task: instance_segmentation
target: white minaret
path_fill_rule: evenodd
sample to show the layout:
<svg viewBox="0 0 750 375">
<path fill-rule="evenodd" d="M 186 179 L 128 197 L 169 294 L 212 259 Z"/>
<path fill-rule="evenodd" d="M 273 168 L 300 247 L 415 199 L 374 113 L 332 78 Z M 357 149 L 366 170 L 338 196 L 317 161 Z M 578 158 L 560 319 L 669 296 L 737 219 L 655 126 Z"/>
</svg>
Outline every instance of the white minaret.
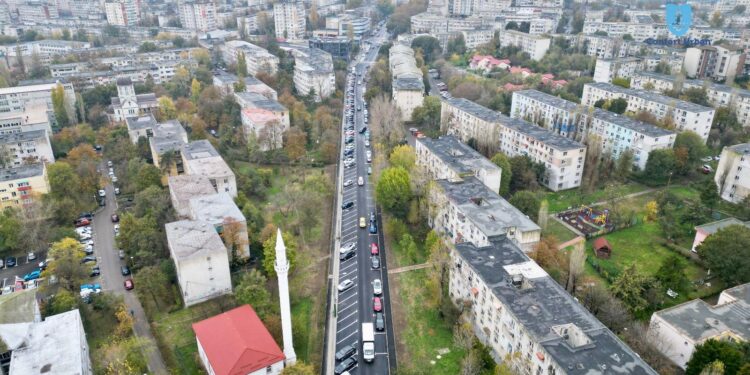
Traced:
<svg viewBox="0 0 750 375">
<path fill-rule="evenodd" d="M 296 355 L 293 346 L 292 328 L 287 274 L 289 269 L 289 263 L 286 256 L 286 250 L 280 229 L 277 229 L 277 236 L 275 249 L 276 253 L 274 268 L 276 272 L 278 280 L 283 340 L 283 350 L 286 358 L 285 365 L 290 366 L 296 363 Z"/>
</svg>

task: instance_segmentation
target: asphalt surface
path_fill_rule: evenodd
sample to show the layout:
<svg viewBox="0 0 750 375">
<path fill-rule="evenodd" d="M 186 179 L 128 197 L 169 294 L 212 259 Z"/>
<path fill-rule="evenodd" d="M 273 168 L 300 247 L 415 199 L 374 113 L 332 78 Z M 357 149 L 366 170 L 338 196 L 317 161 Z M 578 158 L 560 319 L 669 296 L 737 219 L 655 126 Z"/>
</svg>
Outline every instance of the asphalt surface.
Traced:
<svg viewBox="0 0 750 375">
<path fill-rule="evenodd" d="M 337 204 L 340 208 L 343 202 L 354 202 L 354 207 L 340 211 L 340 241 L 341 245 L 356 242 L 356 256 L 344 261 L 339 261 L 339 249 L 335 247 L 334 284 L 334 289 L 342 280 L 349 279 L 355 283 L 353 287 L 341 293 L 335 299 L 335 342 L 328 345 L 328 355 L 332 355 L 330 346 L 335 346 L 334 353 L 344 347 L 352 344 L 356 345 L 358 364 L 348 371 L 352 374 L 391 374 L 396 368 L 395 340 L 391 323 L 390 293 L 388 287 L 386 260 L 387 251 L 384 247 L 382 222 L 378 211 L 376 215 L 378 234 L 370 234 L 367 228 L 359 228 L 359 218 L 364 218 L 369 227 L 370 215 L 377 210 L 374 199 L 374 187 L 369 184 L 368 168 L 371 164 L 367 162 L 366 153 L 373 150 L 365 145 L 365 135 L 358 133 L 364 126 L 364 99 L 365 83 L 359 84 L 377 57 L 377 53 L 385 33 L 381 32 L 378 36 L 378 40 L 370 39 L 373 43 L 362 62 L 353 62 L 358 76 L 352 83 L 355 85 L 354 94 L 355 165 L 349 168 L 340 163 L 342 181 L 352 180 L 353 184 L 347 187 L 339 186 L 340 192 Z M 375 316 L 373 309 L 373 290 L 372 281 L 379 278 L 383 285 L 382 303 L 386 330 L 382 332 L 375 331 L 375 360 L 371 363 L 366 363 L 362 357 L 361 324 L 367 322 L 374 322 Z M 379 248 L 381 268 L 373 269 L 371 263 L 371 243 L 376 243 Z M 358 186 L 358 177 L 364 178 L 364 186 Z M 334 373 L 330 367 L 326 373 Z M 361 107 L 363 111 L 357 111 L 356 107 Z"/>
</svg>

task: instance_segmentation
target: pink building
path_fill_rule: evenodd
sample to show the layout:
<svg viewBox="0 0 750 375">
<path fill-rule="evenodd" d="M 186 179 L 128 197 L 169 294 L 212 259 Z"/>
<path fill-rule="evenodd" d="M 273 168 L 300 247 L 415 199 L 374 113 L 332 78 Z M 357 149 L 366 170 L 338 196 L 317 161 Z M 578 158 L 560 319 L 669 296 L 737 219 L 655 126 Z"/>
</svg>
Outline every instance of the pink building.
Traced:
<svg viewBox="0 0 750 375">
<path fill-rule="evenodd" d="M 717 221 L 698 226 L 695 227 L 696 233 L 692 247 L 690 251 L 697 252 L 697 247 L 709 236 L 713 234 L 722 229 L 732 225 L 742 225 L 746 226 L 750 228 L 750 222 L 743 222 L 735 218 L 728 218 L 721 220 Z"/>
<path fill-rule="evenodd" d="M 477 70 L 482 70 L 486 73 L 496 68 L 503 69 L 508 69 L 510 66 L 510 61 L 506 59 L 498 59 L 492 56 L 488 55 L 476 55 L 472 57 L 469 65 L 470 69 Z"/>
</svg>

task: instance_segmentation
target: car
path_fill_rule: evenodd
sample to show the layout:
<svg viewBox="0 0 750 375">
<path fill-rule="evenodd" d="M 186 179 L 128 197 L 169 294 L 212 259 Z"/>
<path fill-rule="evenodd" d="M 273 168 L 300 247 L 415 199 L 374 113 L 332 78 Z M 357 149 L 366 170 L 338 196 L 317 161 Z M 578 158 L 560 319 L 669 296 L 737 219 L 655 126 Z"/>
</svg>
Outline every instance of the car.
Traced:
<svg viewBox="0 0 750 375">
<path fill-rule="evenodd" d="M 122 267 L 121 265 L 121 274 L 124 276 L 130 275 L 131 272 L 128 266 L 127 265 L 123 265 Z"/>
<path fill-rule="evenodd" d="M 120 189 L 116 187 L 114 190 L 116 195 L 119 195 L 120 193 Z"/>
<path fill-rule="evenodd" d="M 90 225 L 90 220 L 87 218 L 80 218 L 76 220 L 74 224 L 76 228 Z"/>
<path fill-rule="evenodd" d="M 371 259 L 371 265 L 372 269 L 379 269 L 380 267 L 380 260 L 379 256 L 372 256 Z"/>
<path fill-rule="evenodd" d="M 96 257 L 92 256 L 88 255 L 90 256 L 85 256 L 81 261 L 81 263 L 85 264 L 86 263 L 92 263 L 90 262 L 96 263 L 97 260 Z"/>
<path fill-rule="evenodd" d="M 359 226 L 360 228 L 364 228 L 368 225 L 366 225 L 366 221 L 364 217 L 360 217 L 359 222 Z"/>
<path fill-rule="evenodd" d="M 346 203 L 342 204 L 342 209 L 345 210 L 353 207 L 354 206 L 354 202 L 352 201 L 348 201 L 350 202 L 344 202 Z"/>
<path fill-rule="evenodd" d="M 336 351 L 335 357 L 336 361 L 342 361 L 347 358 L 348 358 L 353 355 L 356 351 L 356 344 L 351 344 L 342 348 L 337 352 Z"/>
<path fill-rule="evenodd" d="M 130 290 L 134 289 L 134 283 L 132 279 L 131 278 L 127 278 L 129 279 L 124 280 L 124 287 L 126 290 Z"/>
<path fill-rule="evenodd" d="M 384 315 L 380 312 L 379 312 L 375 314 L 375 329 L 378 331 L 384 331 L 385 327 Z"/>
<path fill-rule="evenodd" d="M 87 245 L 82 251 L 87 255 L 93 255 L 94 252 L 93 247 L 92 245 Z"/>
<path fill-rule="evenodd" d="M 372 243 L 371 246 L 371 255 L 379 255 L 379 249 L 377 244 L 376 243 Z"/>
<path fill-rule="evenodd" d="M 116 176 L 112 176 L 111 181 L 114 183 L 118 182 L 118 178 Z"/>
<path fill-rule="evenodd" d="M 350 180 L 346 180 L 343 185 L 344 187 L 348 187 L 354 184 L 353 180 L 349 179 Z"/>
<path fill-rule="evenodd" d="M 29 252 L 27 256 L 27 261 L 29 262 L 33 261 L 37 259 L 37 257 L 34 252 Z"/>
<path fill-rule="evenodd" d="M 700 169 L 704 174 L 708 174 L 712 172 L 713 170 L 711 166 L 707 165 L 703 165 Z"/>
<path fill-rule="evenodd" d="M 41 270 L 39 269 L 37 269 L 23 276 L 24 281 L 29 281 L 34 280 L 39 278 L 41 274 Z"/>
<path fill-rule="evenodd" d="M 381 312 L 382 310 L 382 301 L 380 297 L 374 297 L 373 300 L 373 310 L 376 312 Z"/>
<path fill-rule="evenodd" d="M 345 261 L 353 257 L 357 253 L 354 251 L 350 251 L 345 253 L 340 254 L 340 261 Z"/>
<path fill-rule="evenodd" d="M 356 246 L 356 243 L 354 242 L 350 242 L 345 244 L 340 247 L 340 253 L 343 253 L 355 250 Z"/>
<path fill-rule="evenodd" d="M 351 288 L 354 284 L 354 282 L 353 281 L 349 279 L 346 279 L 340 283 L 337 288 L 339 292 L 342 292 L 347 290 Z"/>
<path fill-rule="evenodd" d="M 412 127 L 408 129 L 412 134 L 416 132 L 417 130 L 418 132 L 418 129 L 414 127 Z"/>
<path fill-rule="evenodd" d="M 377 234 L 377 226 L 375 222 L 371 222 L 368 229 L 370 234 Z"/>
<path fill-rule="evenodd" d="M 98 193 L 100 197 L 105 197 L 106 195 L 106 194 L 105 190 L 99 190 Z"/>
<path fill-rule="evenodd" d="M 359 131 L 360 134 L 364 134 L 367 130 L 367 129 L 366 125 L 365 127 L 361 128 Z"/>
<path fill-rule="evenodd" d="M 713 157 L 712 156 L 709 156 L 705 157 L 701 159 L 702 161 L 707 163 L 713 161 Z"/>
<path fill-rule="evenodd" d="M 124 259 L 125 255 L 125 254 L 124 250 L 119 250 L 118 252 L 118 256 L 120 259 Z"/>
<path fill-rule="evenodd" d="M 376 296 L 382 295 L 382 283 L 380 279 L 376 279 L 372 281 L 373 290 L 373 294 Z"/>
<path fill-rule="evenodd" d="M 368 175 L 371 175 L 372 173 L 372 167 L 369 167 L 368 165 Z"/>
<path fill-rule="evenodd" d="M 49 260 L 43 260 L 38 263 L 38 267 L 42 270 L 45 270 L 47 268 Z"/>
<path fill-rule="evenodd" d="M 370 147 L 370 142 L 371 141 L 367 140 L 365 142 L 365 147 Z"/>
<path fill-rule="evenodd" d="M 95 277 L 100 275 L 101 273 L 99 266 L 94 266 L 91 271 L 90 273 L 90 277 Z"/>
<path fill-rule="evenodd" d="M 350 357 L 345 360 L 341 362 L 335 367 L 334 371 L 335 375 L 341 375 L 345 372 L 352 368 L 357 364 L 357 360 L 352 357 Z"/>
<path fill-rule="evenodd" d="M 376 215 L 375 211 L 371 211 L 369 221 L 371 222 L 375 222 L 376 220 Z"/>
<path fill-rule="evenodd" d="M 363 176 L 359 176 L 358 179 L 358 185 L 360 186 L 364 186 L 364 180 Z"/>
<path fill-rule="evenodd" d="M 107 166 L 111 168 L 113 166 L 113 162 L 112 161 L 108 161 L 107 164 Z"/>
<path fill-rule="evenodd" d="M 14 257 L 7 257 L 5 263 L 6 263 L 6 267 L 9 268 L 14 267 L 16 264 L 16 258 Z"/>
<path fill-rule="evenodd" d="M 118 214 L 113 214 L 112 213 L 111 218 L 112 223 L 117 223 L 119 222 L 119 218 Z"/>
</svg>

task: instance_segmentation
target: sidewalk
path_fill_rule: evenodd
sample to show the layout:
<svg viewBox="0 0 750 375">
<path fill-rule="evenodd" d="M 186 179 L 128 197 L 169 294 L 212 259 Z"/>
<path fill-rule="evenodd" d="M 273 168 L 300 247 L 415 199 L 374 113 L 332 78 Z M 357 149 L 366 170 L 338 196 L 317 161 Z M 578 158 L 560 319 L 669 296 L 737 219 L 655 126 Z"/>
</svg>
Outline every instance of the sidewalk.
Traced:
<svg viewBox="0 0 750 375">
<path fill-rule="evenodd" d="M 430 263 L 422 263 L 424 264 L 419 264 L 408 266 L 388 270 L 388 274 L 394 274 L 411 271 L 414 270 L 422 269 L 426 268 L 430 266 Z"/>
</svg>

